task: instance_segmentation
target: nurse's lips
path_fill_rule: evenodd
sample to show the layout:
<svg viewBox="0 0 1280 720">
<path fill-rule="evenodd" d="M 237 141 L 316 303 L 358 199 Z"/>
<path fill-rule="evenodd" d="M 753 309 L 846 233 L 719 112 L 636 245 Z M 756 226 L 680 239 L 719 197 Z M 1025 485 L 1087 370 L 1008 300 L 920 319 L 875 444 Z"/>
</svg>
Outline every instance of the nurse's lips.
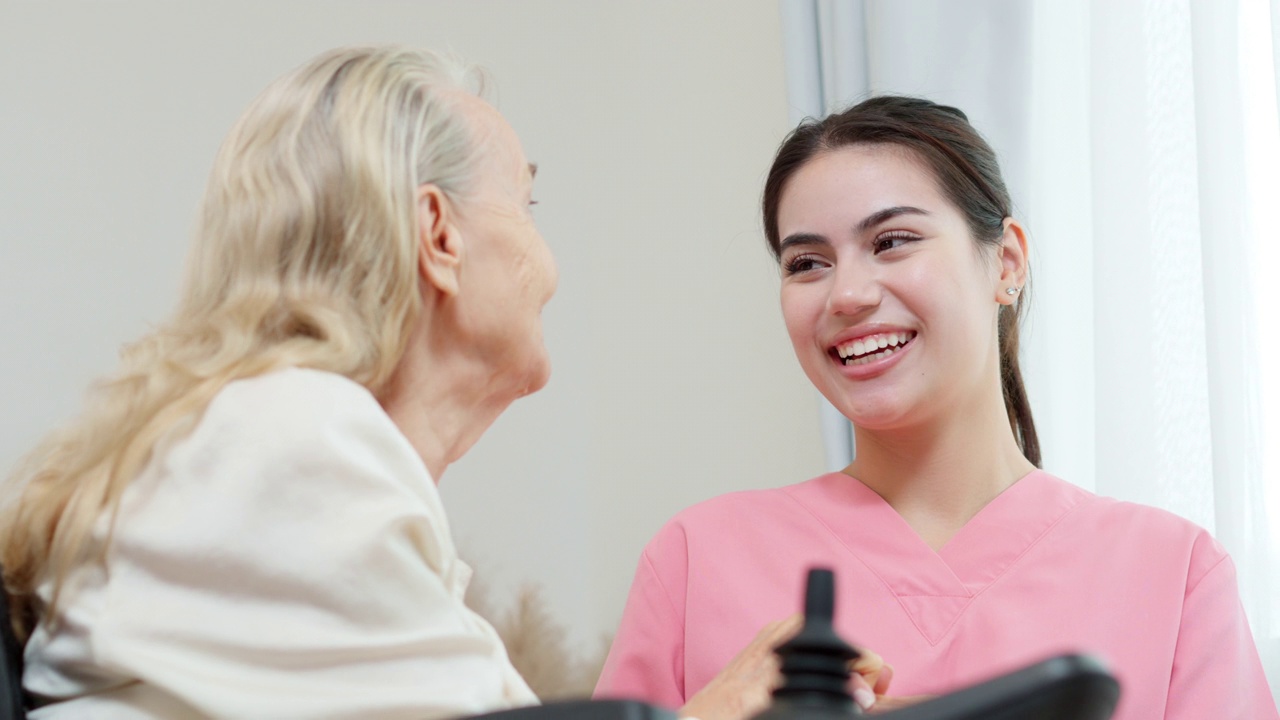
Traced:
<svg viewBox="0 0 1280 720">
<path fill-rule="evenodd" d="M 828 351 L 834 361 L 846 367 L 854 368 L 881 364 L 891 359 L 908 348 L 917 335 L 917 331 L 892 327 L 865 329 L 852 337 L 837 342 Z"/>
</svg>

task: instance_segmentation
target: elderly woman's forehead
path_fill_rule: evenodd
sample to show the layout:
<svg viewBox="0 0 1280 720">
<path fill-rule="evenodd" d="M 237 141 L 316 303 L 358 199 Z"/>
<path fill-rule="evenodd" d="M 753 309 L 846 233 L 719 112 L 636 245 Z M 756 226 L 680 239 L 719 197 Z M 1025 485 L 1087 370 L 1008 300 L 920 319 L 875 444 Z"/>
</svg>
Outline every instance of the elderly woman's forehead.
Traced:
<svg viewBox="0 0 1280 720">
<path fill-rule="evenodd" d="M 514 136 L 514 132 L 499 111 L 486 101 L 476 96 L 459 91 L 450 91 L 456 93 L 455 101 L 470 126 L 477 140 L 489 141 L 502 136 Z"/>
<path fill-rule="evenodd" d="M 475 96 L 459 93 L 460 108 L 467 118 L 474 140 L 483 150 L 485 155 L 505 165 L 515 165 L 522 174 L 528 164 L 525 159 L 521 142 L 514 130 L 497 109 L 482 99 Z"/>
</svg>

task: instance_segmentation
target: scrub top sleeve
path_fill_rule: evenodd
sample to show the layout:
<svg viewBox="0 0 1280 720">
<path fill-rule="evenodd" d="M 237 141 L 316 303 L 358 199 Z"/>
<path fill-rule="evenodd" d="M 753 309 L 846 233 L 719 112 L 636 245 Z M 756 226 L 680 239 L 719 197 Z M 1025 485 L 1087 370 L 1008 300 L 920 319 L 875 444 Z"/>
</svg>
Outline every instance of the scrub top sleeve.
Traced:
<svg viewBox="0 0 1280 720">
<path fill-rule="evenodd" d="M 1196 581 L 1193 577 L 1185 599 L 1173 665 L 1165 716 L 1165 720 L 1189 720 L 1212 717 L 1227 720 L 1277 720 L 1278 714 L 1238 594 L 1235 568 L 1230 558 L 1224 555 Z"/>
<path fill-rule="evenodd" d="M 595 691 L 595 697 L 636 699 L 674 709 L 685 704 L 684 681 L 684 602 L 687 573 L 687 547 L 682 529 L 668 525 L 650 544 L 642 554 L 618 630 Z"/>
</svg>

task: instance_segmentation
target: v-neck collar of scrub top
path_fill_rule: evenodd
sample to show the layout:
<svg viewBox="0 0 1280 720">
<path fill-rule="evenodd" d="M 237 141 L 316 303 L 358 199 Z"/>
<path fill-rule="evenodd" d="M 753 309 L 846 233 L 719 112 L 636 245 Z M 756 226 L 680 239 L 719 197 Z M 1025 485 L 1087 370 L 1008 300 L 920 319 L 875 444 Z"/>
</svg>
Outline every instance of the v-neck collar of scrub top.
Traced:
<svg viewBox="0 0 1280 720">
<path fill-rule="evenodd" d="M 842 473 L 831 473 L 788 489 L 788 493 L 818 519 L 856 558 L 883 581 L 930 644 L 939 642 L 976 598 L 997 580 L 1089 494 L 1038 469 L 1021 478 L 985 506 L 939 550 L 935 552 L 885 500 L 859 480 Z M 866 522 L 849 524 L 847 511 L 852 505 Z"/>
</svg>

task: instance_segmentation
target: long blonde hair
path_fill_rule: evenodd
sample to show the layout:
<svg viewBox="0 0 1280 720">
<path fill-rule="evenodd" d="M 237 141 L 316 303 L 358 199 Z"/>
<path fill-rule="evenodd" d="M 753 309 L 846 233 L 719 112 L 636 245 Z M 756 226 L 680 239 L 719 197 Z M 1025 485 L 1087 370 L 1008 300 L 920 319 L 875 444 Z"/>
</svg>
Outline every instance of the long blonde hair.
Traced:
<svg viewBox="0 0 1280 720">
<path fill-rule="evenodd" d="M 457 100 L 459 91 L 482 95 L 484 79 L 479 71 L 447 56 L 400 47 L 341 48 L 324 54 L 269 85 L 240 118 L 218 153 L 203 202 L 180 301 L 172 319 L 123 351 L 119 370 L 93 387 L 82 415 L 44 440 L 9 479 L 9 487 L 21 493 L 0 519 L 0 548 L 5 586 L 12 596 L 15 627 L 25 636 L 37 618 L 52 622 L 67 574 L 79 564 L 104 560 L 105 546 L 90 552 L 94 524 L 106 513 L 114 513 L 128 484 L 143 469 L 160 439 L 191 430 L 208 403 L 228 382 L 290 365 L 340 373 L 379 395 L 385 390 L 420 311 L 417 266 L 416 187 L 431 182 L 458 203 L 468 195 L 479 150 Z M 49 607 L 37 607 L 35 588 L 48 579 L 54 583 Z"/>
</svg>

